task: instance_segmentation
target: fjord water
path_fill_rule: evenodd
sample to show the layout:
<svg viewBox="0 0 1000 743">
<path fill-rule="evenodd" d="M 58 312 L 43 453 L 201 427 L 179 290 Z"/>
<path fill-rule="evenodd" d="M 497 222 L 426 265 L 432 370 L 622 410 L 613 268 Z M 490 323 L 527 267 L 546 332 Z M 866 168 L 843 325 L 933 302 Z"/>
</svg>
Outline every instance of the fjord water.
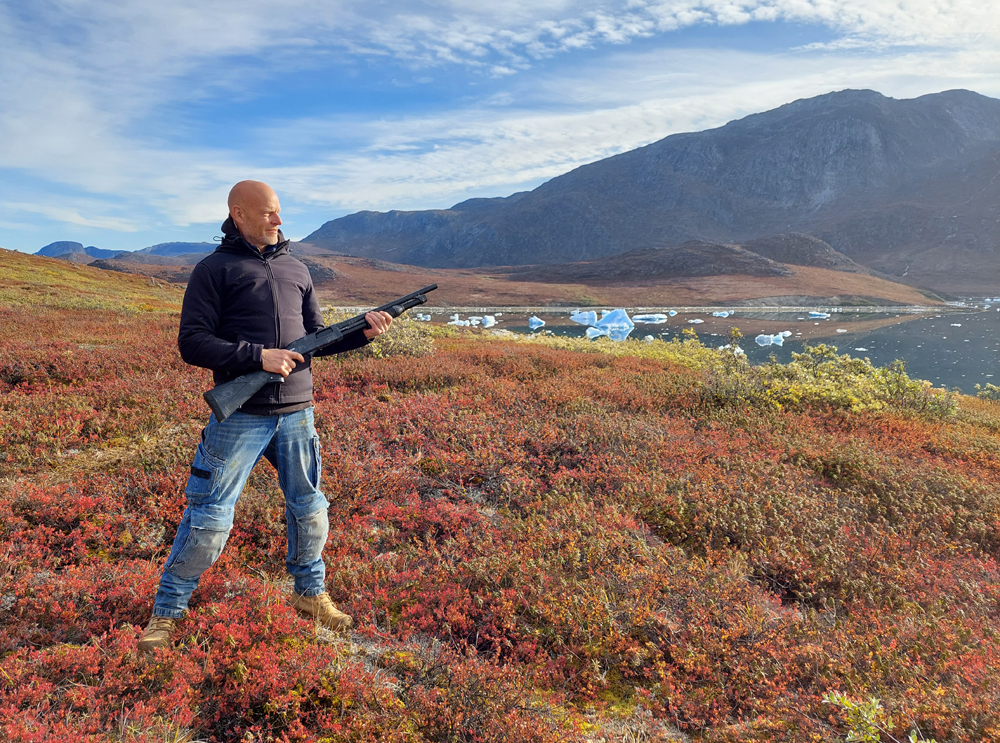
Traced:
<svg viewBox="0 0 1000 743">
<path fill-rule="evenodd" d="M 910 377 L 932 381 L 934 385 L 958 389 L 967 394 L 975 394 L 975 384 L 1000 383 L 1000 313 L 995 309 L 964 312 L 950 312 L 913 318 L 900 317 L 900 322 L 861 332 L 852 332 L 850 315 L 836 315 L 820 322 L 832 331 L 806 341 L 812 346 L 821 342 L 838 347 L 838 352 L 861 358 L 868 358 L 875 366 L 883 366 L 897 359 L 903 360 Z M 804 341 L 789 338 L 782 347 L 759 348 L 752 342 L 742 344 L 751 361 L 757 363 L 765 361 L 772 353 L 780 362 L 790 361 L 792 352 L 801 352 Z M 836 333 L 836 328 L 846 329 L 848 333 Z"/>
<path fill-rule="evenodd" d="M 877 367 L 902 359 L 910 377 L 932 381 L 934 385 L 957 389 L 967 394 L 975 394 L 975 384 L 1000 383 L 1000 310 L 993 308 L 931 310 L 924 314 L 897 312 L 832 312 L 830 318 L 811 318 L 801 310 L 739 311 L 726 319 L 713 318 L 710 310 L 682 311 L 667 324 L 655 325 L 636 324 L 625 343 L 642 342 L 648 336 L 669 340 L 680 335 L 685 328 L 694 329 L 704 344 L 713 347 L 724 345 L 729 327 L 737 327 L 746 335 L 740 344 L 752 363 L 764 363 L 771 357 L 782 363 L 790 361 L 793 353 L 802 351 L 805 344 L 814 345 L 823 343 L 837 347 L 839 353 L 868 359 Z M 571 337 L 585 337 L 586 327 L 570 322 L 568 310 L 521 312 L 509 310 L 497 319 L 499 328 L 518 333 L 548 332 Z M 758 333 L 776 334 L 787 330 L 793 333 L 779 346 L 759 347 L 753 340 Z M 531 314 L 543 319 L 546 326 L 533 330 L 527 323 Z"/>
</svg>

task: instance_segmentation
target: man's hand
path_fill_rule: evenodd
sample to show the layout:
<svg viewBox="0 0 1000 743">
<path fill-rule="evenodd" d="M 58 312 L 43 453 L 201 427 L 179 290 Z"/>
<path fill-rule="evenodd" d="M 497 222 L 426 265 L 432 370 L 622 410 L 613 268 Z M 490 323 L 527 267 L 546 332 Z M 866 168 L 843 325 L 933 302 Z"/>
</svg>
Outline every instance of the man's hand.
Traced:
<svg viewBox="0 0 1000 743">
<path fill-rule="evenodd" d="M 364 334 L 369 341 L 388 330 L 393 319 L 391 315 L 383 311 L 381 312 L 369 312 L 364 316 L 370 327 L 364 330 Z"/>
<path fill-rule="evenodd" d="M 305 362 L 304 358 L 300 353 L 284 349 L 264 349 L 261 355 L 264 370 L 273 373 L 279 373 L 283 377 L 287 377 L 294 368 L 297 362 Z"/>
</svg>

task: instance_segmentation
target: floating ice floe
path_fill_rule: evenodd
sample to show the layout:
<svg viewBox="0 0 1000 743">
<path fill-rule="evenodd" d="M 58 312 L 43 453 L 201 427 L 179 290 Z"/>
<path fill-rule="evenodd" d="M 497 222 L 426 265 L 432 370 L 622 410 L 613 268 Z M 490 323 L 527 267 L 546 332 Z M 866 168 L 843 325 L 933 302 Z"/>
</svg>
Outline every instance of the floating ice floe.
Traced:
<svg viewBox="0 0 1000 743">
<path fill-rule="evenodd" d="M 960 327 L 963 325 L 960 323 L 951 323 L 951 326 L 954 327 Z"/>
<path fill-rule="evenodd" d="M 415 319 L 419 321 L 431 321 L 431 314 L 421 313 L 417 312 L 419 313 L 415 313 Z"/>
<path fill-rule="evenodd" d="M 576 311 L 571 314 L 570 318 L 571 320 L 580 324 L 591 326 L 597 324 L 597 315 L 595 311 L 591 310 L 592 311 Z"/>
<path fill-rule="evenodd" d="M 475 327 L 479 325 L 483 318 L 480 316 L 470 316 L 468 319 L 471 325 Z"/>
<path fill-rule="evenodd" d="M 621 329 L 626 329 L 630 330 L 634 328 L 634 324 L 627 312 L 623 309 L 616 309 L 609 312 L 604 312 L 602 318 L 595 323 L 595 327 L 606 330 Z"/>
<path fill-rule="evenodd" d="M 830 317 L 830 313 L 823 312 L 819 311 L 809 311 L 809 318 L 816 318 L 825 319 Z"/>
<path fill-rule="evenodd" d="M 677 311 L 673 310 L 669 310 L 667 314 L 671 317 L 673 317 L 677 315 Z"/>
<path fill-rule="evenodd" d="M 635 315 L 631 318 L 635 323 L 652 324 L 661 324 L 667 322 L 669 318 L 669 315 L 661 313 L 657 313 L 655 314 L 641 314 Z"/>
<path fill-rule="evenodd" d="M 713 317 L 717 317 L 724 318 L 728 317 L 733 313 L 729 311 L 716 311 L 712 313 Z"/>
<path fill-rule="evenodd" d="M 648 343 L 650 343 L 654 341 L 655 340 L 654 336 L 650 335 L 646 335 L 643 340 Z"/>
<path fill-rule="evenodd" d="M 484 328 L 493 327 L 497 322 L 493 315 L 487 315 L 482 317 L 482 324 Z"/>
<path fill-rule="evenodd" d="M 866 352 L 870 349 L 862 347 L 858 347 L 853 350 L 860 352 Z"/>
<path fill-rule="evenodd" d="M 626 339 L 635 326 L 628 314 L 624 309 L 616 309 L 609 312 L 604 312 L 602 318 L 594 325 L 594 329 L 600 331 L 599 335 L 605 335 L 611 339 L 617 341 L 622 341 Z M 591 335 L 588 328 L 588 337 L 592 338 L 597 336 Z"/>
<path fill-rule="evenodd" d="M 778 333 L 773 335 L 763 334 L 756 336 L 755 341 L 759 346 L 764 347 L 772 345 L 783 346 L 783 343 L 786 336 L 782 333 Z"/>
<path fill-rule="evenodd" d="M 689 325 L 690 324 L 700 324 L 704 323 L 704 319 L 697 318 L 688 320 Z"/>
<path fill-rule="evenodd" d="M 837 328 L 836 331 L 838 333 L 847 333 L 848 331 L 847 329 Z"/>
<path fill-rule="evenodd" d="M 545 321 L 541 319 L 536 316 L 531 316 L 528 321 L 529 327 L 532 330 L 537 330 L 545 325 Z"/>
</svg>

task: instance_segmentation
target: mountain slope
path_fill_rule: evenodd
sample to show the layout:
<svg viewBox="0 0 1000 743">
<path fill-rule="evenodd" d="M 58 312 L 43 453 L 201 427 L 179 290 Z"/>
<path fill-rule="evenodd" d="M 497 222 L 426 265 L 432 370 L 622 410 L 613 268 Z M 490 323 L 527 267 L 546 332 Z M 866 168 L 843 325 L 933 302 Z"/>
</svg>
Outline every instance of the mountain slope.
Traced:
<svg viewBox="0 0 1000 743">
<path fill-rule="evenodd" d="M 739 242 L 795 231 L 819 237 L 855 261 L 902 277 L 907 262 L 896 255 L 957 248 L 984 254 L 1000 241 L 997 207 L 1000 192 L 1000 102 L 968 91 L 951 91 L 900 101 L 869 91 L 848 90 L 796 102 L 707 131 L 673 135 L 656 143 L 575 169 L 531 191 L 502 199 L 476 199 L 445 210 L 354 214 L 326 223 L 302 242 L 342 252 L 425 266 L 476 266 L 579 261 L 696 239 L 720 243 Z"/>
</svg>

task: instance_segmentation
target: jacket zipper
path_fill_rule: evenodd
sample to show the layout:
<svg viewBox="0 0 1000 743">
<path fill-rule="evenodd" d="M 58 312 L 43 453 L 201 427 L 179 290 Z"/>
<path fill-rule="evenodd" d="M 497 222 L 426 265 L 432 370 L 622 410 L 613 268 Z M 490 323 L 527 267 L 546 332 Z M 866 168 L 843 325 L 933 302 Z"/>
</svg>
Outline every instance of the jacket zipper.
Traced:
<svg viewBox="0 0 1000 743">
<path fill-rule="evenodd" d="M 268 279 L 268 283 L 271 295 L 275 327 L 275 348 L 281 348 L 280 337 L 280 321 L 278 315 L 277 300 L 272 272 L 270 268 L 269 262 L 266 258 L 262 258 Z M 279 388 L 275 386 L 272 394 L 273 398 L 273 402 L 278 402 Z"/>
</svg>

